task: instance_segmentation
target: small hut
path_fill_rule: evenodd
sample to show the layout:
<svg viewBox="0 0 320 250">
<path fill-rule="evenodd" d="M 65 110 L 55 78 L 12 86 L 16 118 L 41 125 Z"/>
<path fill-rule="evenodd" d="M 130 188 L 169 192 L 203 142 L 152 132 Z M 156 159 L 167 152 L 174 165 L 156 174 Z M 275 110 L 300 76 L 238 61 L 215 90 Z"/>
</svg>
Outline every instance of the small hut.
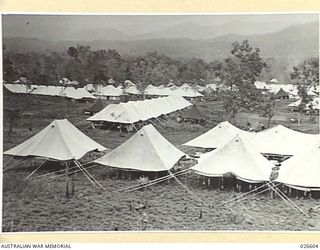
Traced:
<svg viewBox="0 0 320 250">
<path fill-rule="evenodd" d="M 276 98 L 274 99 L 289 99 L 289 94 L 281 88 L 280 88 L 278 92 L 277 91 L 274 97 Z"/>
<path fill-rule="evenodd" d="M 92 115 L 93 115 L 99 112 L 103 109 L 104 109 L 105 106 L 101 99 L 98 99 L 91 107 L 87 108 L 84 109 L 85 113 L 85 114 Z"/>
<path fill-rule="evenodd" d="M 190 121 L 194 123 L 201 124 L 203 124 L 208 117 L 200 111 L 196 105 L 193 105 L 193 106 L 182 114 L 181 117 L 185 121 Z"/>
</svg>

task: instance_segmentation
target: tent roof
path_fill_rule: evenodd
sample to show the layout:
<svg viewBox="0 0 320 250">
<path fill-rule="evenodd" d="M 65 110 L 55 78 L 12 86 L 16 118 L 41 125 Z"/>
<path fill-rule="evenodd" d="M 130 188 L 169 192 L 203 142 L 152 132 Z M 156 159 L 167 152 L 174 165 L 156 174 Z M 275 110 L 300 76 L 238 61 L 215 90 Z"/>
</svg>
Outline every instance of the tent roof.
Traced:
<svg viewBox="0 0 320 250">
<path fill-rule="evenodd" d="M 262 153 L 276 154 L 283 155 L 294 155 L 298 154 L 303 150 L 307 148 L 320 138 L 320 134 L 309 134 L 300 132 L 293 130 L 281 125 L 278 125 L 274 127 L 260 132 L 253 138 L 251 142 L 252 146 Z"/>
<path fill-rule="evenodd" d="M 244 142 L 238 134 L 234 138 L 221 148 L 217 149 L 202 156 L 199 161 L 195 166 L 191 167 L 197 173 L 201 175 L 217 177 L 222 176 L 225 174 L 230 173 L 234 174 L 238 179 L 249 182 L 259 182 L 268 181 L 271 173 L 272 168 L 274 165 L 270 162 L 263 156 L 259 153 L 255 151 L 247 145 Z"/>
<path fill-rule="evenodd" d="M 86 98 L 95 99 L 95 97 L 91 94 L 84 88 L 65 87 L 61 86 L 57 86 L 35 85 L 31 85 L 31 86 L 30 90 L 26 85 L 22 84 L 5 84 L 5 87 L 10 91 L 16 93 L 28 93 L 37 95 L 58 96 L 64 96 L 69 98 L 78 99 Z"/>
<path fill-rule="evenodd" d="M 163 137 L 152 125 L 147 125 L 140 129 L 137 133 L 117 148 L 96 160 L 94 162 L 104 165 L 124 169 L 131 169 L 143 171 L 163 171 L 171 169 L 184 154 Z"/>
<path fill-rule="evenodd" d="M 117 88 L 112 85 L 108 85 L 104 87 L 103 87 L 97 90 L 95 94 L 97 95 L 108 96 L 121 96 L 123 93 L 121 88 Z"/>
<path fill-rule="evenodd" d="M 91 121 L 105 121 L 119 123 L 131 124 L 137 122 L 141 120 L 141 118 L 137 112 L 134 108 L 130 103 L 122 103 L 118 104 L 110 104 L 107 106 L 102 110 L 86 120 Z"/>
<path fill-rule="evenodd" d="M 142 93 L 138 90 L 138 89 L 136 85 L 133 85 L 129 86 L 127 89 L 126 87 L 126 92 L 130 94 L 137 94 L 137 95 Z"/>
<path fill-rule="evenodd" d="M 78 129 L 66 119 L 61 120 L 55 120 L 42 130 L 38 133 L 29 139 L 15 147 L 3 153 L 7 155 L 20 156 L 24 157 L 29 156 L 37 156 L 51 159 L 61 161 L 65 161 L 75 159 L 79 159 L 83 157 L 88 152 L 96 150 L 101 151 L 107 149 L 94 141 Z"/>
<path fill-rule="evenodd" d="M 312 148 L 303 152 L 298 155 L 292 157 L 284 162 L 280 168 L 278 177 L 275 181 L 294 186 L 304 187 L 308 189 L 315 189 L 320 190 L 320 139 Z"/>
<path fill-rule="evenodd" d="M 98 113 L 91 117 L 86 120 L 93 121 L 106 121 L 111 122 L 131 124 L 140 121 L 145 121 L 151 118 L 155 118 L 164 114 L 167 114 L 184 108 L 191 105 L 189 102 L 182 97 L 161 97 L 163 98 L 158 98 L 147 100 L 124 103 L 116 104 L 111 104 L 106 107 Z"/>
<path fill-rule="evenodd" d="M 281 88 L 276 92 L 275 97 L 279 97 L 288 96 L 290 95 L 285 91 L 284 92 L 283 88 Z"/>
<path fill-rule="evenodd" d="M 209 118 L 201 112 L 199 110 L 197 106 L 195 105 L 194 105 L 180 116 L 182 117 L 182 118 L 198 120 L 205 120 Z"/>
<path fill-rule="evenodd" d="M 294 102 L 289 104 L 288 106 L 291 107 L 298 107 L 301 103 L 302 100 L 300 99 Z"/>
<path fill-rule="evenodd" d="M 196 138 L 184 144 L 184 145 L 193 147 L 206 148 L 220 148 L 222 147 L 228 142 L 237 134 L 239 134 L 242 138 L 244 140 L 248 141 L 252 139 L 255 134 L 255 133 L 242 130 L 234 126 L 230 123 L 226 121 L 222 122 L 210 130 Z"/>
<path fill-rule="evenodd" d="M 28 85 L 22 84 L 4 84 L 5 88 L 9 90 L 10 92 L 15 93 L 25 93 L 23 94 L 29 93 L 30 89 L 26 86 Z"/>
<path fill-rule="evenodd" d="M 278 83 L 278 80 L 275 78 L 274 78 L 270 80 L 270 82 L 277 83 Z"/>
<path fill-rule="evenodd" d="M 182 88 L 191 88 L 191 87 L 188 83 L 184 83 L 179 87 Z"/>
</svg>

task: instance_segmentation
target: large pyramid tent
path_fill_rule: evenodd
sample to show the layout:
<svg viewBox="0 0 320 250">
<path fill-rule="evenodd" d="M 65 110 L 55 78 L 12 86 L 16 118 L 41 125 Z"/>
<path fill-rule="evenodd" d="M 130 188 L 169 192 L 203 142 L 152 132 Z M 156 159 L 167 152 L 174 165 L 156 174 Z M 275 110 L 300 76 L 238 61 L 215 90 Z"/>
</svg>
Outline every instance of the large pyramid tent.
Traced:
<svg viewBox="0 0 320 250">
<path fill-rule="evenodd" d="M 259 153 L 255 151 L 251 148 L 246 145 L 239 135 L 236 135 L 234 138 L 221 148 L 211 152 L 207 153 L 200 158 L 199 162 L 195 166 L 191 167 L 196 173 L 201 175 L 215 177 L 221 177 L 226 174 L 231 173 L 241 180 L 251 183 L 256 183 L 261 182 L 268 181 L 271 173 L 272 167 L 275 166 Z"/>
<path fill-rule="evenodd" d="M 94 161 L 99 164 L 117 168 L 132 170 L 149 171 L 153 172 L 170 170 L 185 154 L 174 146 L 168 141 L 151 125 L 146 125 L 128 140 L 114 150 L 108 153 L 104 156 Z"/>
<path fill-rule="evenodd" d="M 262 153 L 270 154 L 285 155 L 294 155 L 299 154 L 303 150 L 305 150 L 316 143 L 319 140 L 320 136 L 319 134 L 309 134 L 300 132 L 293 130 L 281 125 L 278 125 L 274 127 L 260 132 L 256 134 L 252 141 L 252 146 Z"/>
<path fill-rule="evenodd" d="M 316 190 L 320 191 L 320 143 L 313 146 L 311 150 L 306 151 L 285 161 L 280 168 L 278 177 L 275 181 L 283 183 L 287 185 L 292 186 L 297 189 L 309 191 L 310 190 Z"/>
<path fill-rule="evenodd" d="M 226 121 L 219 124 L 212 129 L 196 138 L 184 144 L 184 145 L 193 147 L 206 148 L 220 148 L 222 147 L 233 138 L 238 134 L 240 135 L 243 140 L 249 141 L 256 134 L 254 133 L 245 131 L 238 128 L 229 123 L 229 122 Z"/>
<path fill-rule="evenodd" d="M 107 149 L 94 141 L 84 134 L 66 119 L 61 120 L 55 120 L 48 125 L 48 126 L 26 141 L 3 153 L 7 155 L 26 157 L 27 156 L 34 156 L 48 158 L 48 159 L 60 161 L 77 160 L 83 157 L 87 153 L 91 151 L 102 151 Z"/>
</svg>

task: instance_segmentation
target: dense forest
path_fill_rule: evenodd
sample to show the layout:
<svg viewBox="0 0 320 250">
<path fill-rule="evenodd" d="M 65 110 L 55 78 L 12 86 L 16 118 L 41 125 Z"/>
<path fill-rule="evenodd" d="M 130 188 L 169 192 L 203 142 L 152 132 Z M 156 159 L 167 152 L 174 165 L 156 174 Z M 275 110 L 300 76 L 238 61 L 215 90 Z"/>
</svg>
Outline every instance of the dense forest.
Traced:
<svg viewBox="0 0 320 250">
<path fill-rule="evenodd" d="M 57 85 L 62 78 L 67 78 L 73 81 L 78 81 L 81 87 L 89 83 L 107 83 L 108 79 L 114 79 L 118 84 L 128 79 L 141 85 L 151 84 L 156 85 L 167 84 L 170 80 L 178 84 L 185 82 L 201 84 L 215 82 L 220 76 L 225 68 L 224 65 L 228 58 L 207 62 L 201 59 L 195 57 L 188 59 L 177 59 L 163 54 L 156 51 L 148 52 L 144 55 L 140 56 L 134 56 L 122 55 L 117 51 L 113 49 L 103 50 L 93 50 L 90 46 L 84 45 L 76 45 L 78 46 L 68 48 L 63 52 L 52 51 L 48 49 L 45 53 L 37 52 L 16 52 L 8 49 L 4 46 L 3 56 L 4 78 L 5 82 L 13 82 L 22 76 L 26 77 L 29 81 L 36 84 Z M 285 65 L 272 57 L 265 59 L 266 65 L 259 76 L 259 80 L 267 81 L 274 78 L 274 71 L 281 69 L 278 65 Z M 283 68 L 283 78 L 279 79 L 282 83 L 288 83 L 290 80 L 289 73 Z"/>
<path fill-rule="evenodd" d="M 63 53 L 48 50 L 47 53 L 38 53 L 34 52 L 18 53 L 4 50 L 4 81 L 11 82 L 22 76 L 26 77 L 30 81 L 34 83 L 41 84 L 56 85 L 62 77 L 77 81 L 82 85 L 90 83 L 107 83 L 108 79 L 114 79 L 118 84 L 127 79 L 129 79 L 135 82 L 151 83 L 155 85 L 166 84 L 171 80 L 175 82 L 194 82 L 201 79 L 208 81 L 212 81 L 218 77 L 222 66 L 222 62 L 218 61 L 207 63 L 200 59 L 194 58 L 187 60 L 177 60 L 165 55 L 160 54 L 156 51 L 150 52 L 143 56 L 132 56 L 122 57 L 115 49 L 101 50 L 93 50 L 88 46 L 79 45 L 76 47 L 70 47 Z"/>
</svg>

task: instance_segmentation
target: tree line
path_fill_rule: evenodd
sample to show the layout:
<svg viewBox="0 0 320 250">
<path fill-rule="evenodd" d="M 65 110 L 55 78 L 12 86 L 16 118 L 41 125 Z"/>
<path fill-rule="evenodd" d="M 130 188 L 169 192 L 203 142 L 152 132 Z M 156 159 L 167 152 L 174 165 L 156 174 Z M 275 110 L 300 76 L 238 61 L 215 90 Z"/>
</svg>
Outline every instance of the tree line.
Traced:
<svg viewBox="0 0 320 250">
<path fill-rule="evenodd" d="M 197 58 L 185 59 L 174 59 L 166 55 L 154 51 L 142 56 L 121 56 L 115 49 L 101 50 L 94 50 L 88 46 L 82 45 L 70 47 L 63 53 L 48 50 L 47 53 L 40 54 L 35 52 L 21 53 L 6 51 L 4 45 L 3 58 L 3 77 L 5 81 L 11 82 L 22 76 L 37 84 L 57 85 L 62 77 L 78 81 L 81 87 L 89 83 L 96 84 L 107 84 L 108 80 L 112 79 L 121 84 L 128 79 L 136 83 L 142 92 L 148 84 L 159 85 L 166 84 L 170 81 L 177 83 L 188 82 L 193 84 L 204 82 L 212 82 L 219 78 L 219 83 L 227 88 L 219 95 L 224 101 L 224 108 L 230 114 L 230 118 L 234 123 L 236 114 L 243 110 L 260 110 L 264 116 L 268 117 L 268 124 L 274 115 L 275 104 L 272 94 L 263 95 L 261 90 L 257 89 L 254 84 L 264 70 L 268 68 L 266 61 L 261 56 L 260 49 L 252 47 L 247 39 L 241 42 L 235 41 L 232 45 L 229 57 L 221 61 L 213 61 L 209 63 Z M 310 87 L 319 84 L 319 58 L 308 58 L 288 72 L 290 76 L 298 85 L 299 95 L 302 99 L 302 106 L 309 101 L 307 92 Z"/>
<path fill-rule="evenodd" d="M 178 83 L 183 82 L 194 82 L 200 79 L 210 81 L 216 78 L 222 66 L 221 62 L 215 61 L 208 63 L 199 58 L 194 58 L 183 60 L 174 59 L 156 51 L 150 52 L 142 56 L 121 56 L 115 49 L 101 50 L 94 50 L 88 46 L 82 45 L 78 45 L 75 47 L 70 47 L 63 53 L 48 50 L 46 53 L 37 53 L 33 52 L 25 53 L 19 53 L 4 50 L 3 66 L 4 70 L 4 81 L 11 82 L 16 80 L 22 75 L 35 84 L 39 84 L 58 85 L 61 78 L 78 81 L 82 86 L 92 82 L 93 84 L 106 83 L 110 79 L 114 79 L 117 83 L 121 83 L 128 79 L 134 82 L 142 84 L 146 83 L 155 85 L 166 84 L 171 80 Z"/>
</svg>

